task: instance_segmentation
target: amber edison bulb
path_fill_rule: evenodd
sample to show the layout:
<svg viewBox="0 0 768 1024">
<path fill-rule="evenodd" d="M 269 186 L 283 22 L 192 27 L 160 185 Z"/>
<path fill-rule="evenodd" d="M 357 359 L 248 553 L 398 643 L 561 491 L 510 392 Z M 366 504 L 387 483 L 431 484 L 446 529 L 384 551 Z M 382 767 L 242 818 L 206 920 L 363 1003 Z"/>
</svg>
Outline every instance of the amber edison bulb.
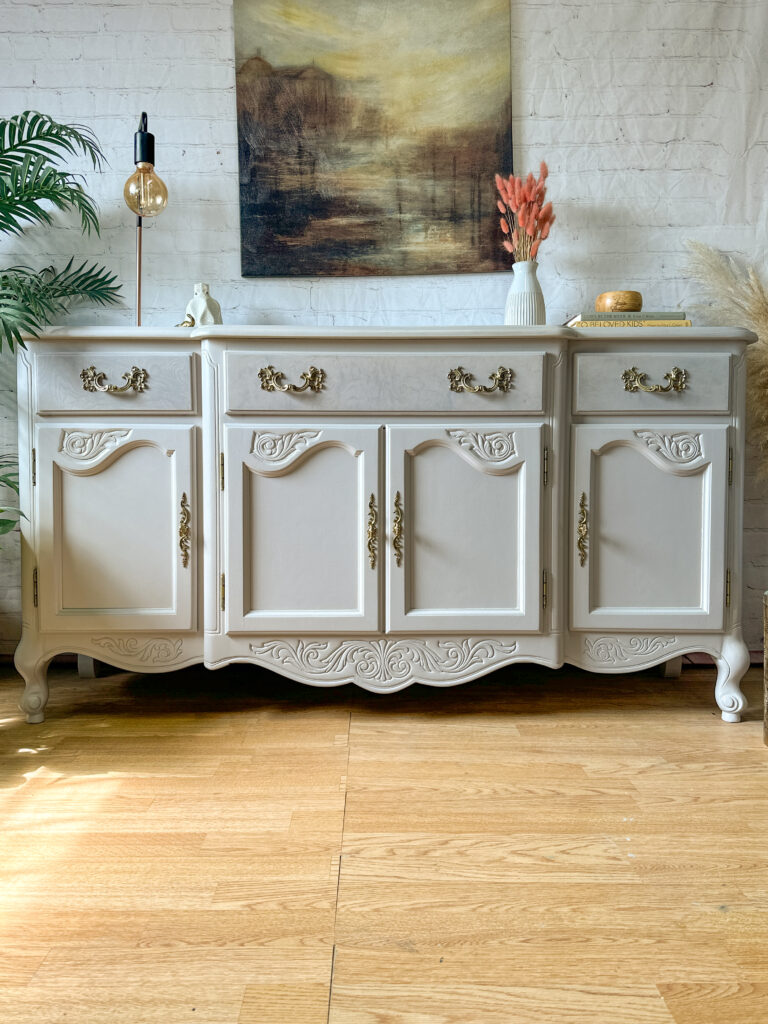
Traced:
<svg viewBox="0 0 768 1024">
<path fill-rule="evenodd" d="M 167 205 L 168 197 L 168 191 L 162 179 L 155 173 L 153 164 L 143 161 L 136 164 L 136 170 L 125 183 L 124 190 L 124 198 L 127 205 L 134 213 L 143 218 L 153 217 L 162 212 Z"/>
</svg>

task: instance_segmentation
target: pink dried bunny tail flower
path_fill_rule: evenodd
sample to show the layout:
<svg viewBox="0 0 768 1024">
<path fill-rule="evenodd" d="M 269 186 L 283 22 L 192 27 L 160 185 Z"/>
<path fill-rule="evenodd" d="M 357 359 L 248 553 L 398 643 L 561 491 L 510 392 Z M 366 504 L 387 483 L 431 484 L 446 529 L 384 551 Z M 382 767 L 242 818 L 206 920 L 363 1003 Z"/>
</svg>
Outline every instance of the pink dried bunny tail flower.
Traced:
<svg viewBox="0 0 768 1024">
<path fill-rule="evenodd" d="M 533 243 L 531 247 L 531 259 L 535 259 L 539 248 L 540 243 L 540 239 L 536 239 Z"/>
<path fill-rule="evenodd" d="M 507 209 L 504 203 L 500 200 L 498 201 L 497 202 L 497 207 L 500 213 L 506 215 L 506 209 Z"/>
<path fill-rule="evenodd" d="M 504 234 L 509 234 L 510 230 L 509 225 L 506 219 L 503 216 L 500 220 L 500 225 L 502 230 Z"/>
<path fill-rule="evenodd" d="M 542 225 L 549 221 L 552 215 L 553 211 L 552 202 L 550 201 L 543 206 L 540 213 L 539 217 L 539 221 Z"/>
<path fill-rule="evenodd" d="M 548 168 L 546 162 L 542 161 L 540 165 L 540 180 L 543 182 L 548 176 Z"/>
<path fill-rule="evenodd" d="M 500 193 L 504 194 L 505 189 L 504 184 L 504 180 L 500 174 L 496 173 L 494 178 L 495 182 L 497 188 Z"/>
<path fill-rule="evenodd" d="M 541 231 L 541 240 L 544 240 L 549 236 L 550 228 L 552 221 L 547 221 L 544 225 Z"/>
<path fill-rule="evenodd" d="M 505 238 L 502 243 L 505 250 L 510 253 L 514 253 L 514 247 L 512 243 Z"/>
<path fill-rule="evenodd" d="M 521 228 L 525 228 L 526 224 L 527 214 L 527 208 L 524 204 L 520 209 L 517 215 L 518 223 Z"/>
</svg>

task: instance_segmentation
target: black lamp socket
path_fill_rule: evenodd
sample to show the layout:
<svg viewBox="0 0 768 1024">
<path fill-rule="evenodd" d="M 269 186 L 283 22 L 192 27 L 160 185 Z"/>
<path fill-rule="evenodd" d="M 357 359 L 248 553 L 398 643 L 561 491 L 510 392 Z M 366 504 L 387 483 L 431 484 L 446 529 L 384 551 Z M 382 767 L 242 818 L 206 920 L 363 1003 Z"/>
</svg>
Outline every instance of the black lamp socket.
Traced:
<svg viewBox="0 0 768 1024">
<path fill-rule="evenodd" d="M 134 137 L 134 162 L 137 164 L 141 162 L 148 163 L 154 165 L 155 161 L 155 136 L 147 131 L 147 116 L 146 112 L 142 112 L 139 123 L 139 127 Z"/>
</svg>

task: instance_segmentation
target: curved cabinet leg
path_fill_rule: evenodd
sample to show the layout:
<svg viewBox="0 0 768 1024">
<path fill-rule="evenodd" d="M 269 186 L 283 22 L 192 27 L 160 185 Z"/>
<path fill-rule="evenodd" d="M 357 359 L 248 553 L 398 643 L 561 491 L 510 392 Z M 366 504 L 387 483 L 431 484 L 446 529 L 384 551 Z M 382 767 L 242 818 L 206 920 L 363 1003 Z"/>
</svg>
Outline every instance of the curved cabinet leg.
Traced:
<svg viewBox="0 0 768 1024">
<path fill-rule="evenodd" d="M 681 674 L 683 660 L 681 655 L 665 662 L 660 666 L 662 678 L 668 679 L 679 678 Z"/>
<path fill-rule="evenodd" d="M 716 702 L 721 710 L 723 720 L 727 722 L 740 722 L 741 713 L 746 707 L 746 700 L 739 686 L 740 681 L 747 670 L 750 662 L 749 650 L 744 643 L 740 631 L 724 638 L 720 654 L 716 658 L 718 669 L 715 691 Z"/>
<path fill-rule="evenodd" d="M 39 658 L 33 661 L 27 661 L 17 653 L 15 659 L 15 665 L 25 682 L 25 688 L 19 705 L 21 709 L 25 713 L 27 722 L 31 724 L 38 724 L 44 721 L 44 710 L 48 700 L 49 692 L 47 681 L 47 671 L 51 657 Z"/>
</svg>

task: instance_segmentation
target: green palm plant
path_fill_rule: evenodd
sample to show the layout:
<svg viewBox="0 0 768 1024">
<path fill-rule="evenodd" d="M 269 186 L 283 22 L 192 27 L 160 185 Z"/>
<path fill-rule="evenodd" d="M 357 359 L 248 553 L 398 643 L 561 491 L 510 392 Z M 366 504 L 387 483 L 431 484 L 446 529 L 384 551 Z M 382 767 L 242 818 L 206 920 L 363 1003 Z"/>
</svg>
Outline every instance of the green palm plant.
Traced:
<svg viewBox="0 0 768 1024">
<path fill-rule="evenodd" d="M 0 119 L 0 232 L 18 236 L 30 225 L 52 225 L 51 207 L 61 211 L 75 210 L 79 215 L 83 234 L 100 233 L 96 206 L 85 190 L 82 176 L 60 168 L 59 163 L 68 156 L 84 154 L 98 171 L 105 165 L 104 155 L 93 132 L 87 126 L 58 123 L 48 116 L 30 110 L 8 119 Z M 73 256 L 61 271 L 50 266 L 38 271 L 26 266 L 14 266 L 0 272 L 0 349 L 4 340 L 12 351 L 15 343 L 23 346 L 22 333 L 37 335 L 42 327 L 63 316 L 74 302 L 87 301 L 102 305 L 118 304 L 120 287 L 115 284 L 116 277 L 103 267 L 83 261 L 77 266 Z"/>
<path fill-rule="evenodd" d="M 0 457 L 0 485 L 10 488 L 18 495 L 19 489 L 18 462 L 15 453 L 3 453 Z M 25 514 L 15 507 L 0 507 L 0 535 L 7 534 L 16 527 L 19 518 Z"/>
</svg>

